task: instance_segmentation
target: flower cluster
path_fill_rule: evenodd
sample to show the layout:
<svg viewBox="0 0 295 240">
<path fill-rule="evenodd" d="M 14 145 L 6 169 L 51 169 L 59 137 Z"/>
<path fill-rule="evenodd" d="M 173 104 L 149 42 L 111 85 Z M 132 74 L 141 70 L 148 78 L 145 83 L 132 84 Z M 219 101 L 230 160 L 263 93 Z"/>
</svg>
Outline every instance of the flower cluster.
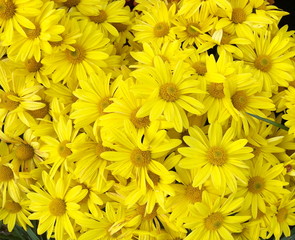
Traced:
<svg viewBox="0 0 295 240">
<path fill-rule="evenodd" d="M 60 240 L 113 240 L 117 239 L 162 240 L 190 239 L 207 240 L 257 240 L 290 235 L 290 226 L 295 225 L 295 201 L 294 197 L 295 155 L 295 34 L 286 27 L 278 28 L 279 19 L 288 14 L 265 0 L 133 0 L 0 0 L 0 187 L 0 218 L 11 232 L 16 224 L 24 228 L 33 227 L 32 220 L 38 220 L 37 233 Z M 253 116 L 285 124 L 290 130 L 280 129 Z"/>
</svg>

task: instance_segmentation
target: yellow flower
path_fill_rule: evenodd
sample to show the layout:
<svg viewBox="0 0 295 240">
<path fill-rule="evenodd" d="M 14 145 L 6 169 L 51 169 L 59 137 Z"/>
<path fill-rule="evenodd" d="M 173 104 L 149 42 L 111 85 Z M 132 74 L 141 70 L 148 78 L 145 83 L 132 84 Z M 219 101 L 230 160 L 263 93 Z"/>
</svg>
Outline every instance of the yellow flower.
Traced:
<svg viewBox="0 0 295 240">
<path fill-rule="evenodd" d="M 135 117 L 145 117 L 149 115 L 150 121 L 159 120 L 164 114 L 164 118 L 169 122 L 172 123 L 176 131 L 181 132 L 183 128 L 188 128 L 189 123 L 187 118 L 186 111 L 194 114 L 201 115 L 202 111 L 204 108 L 203 104 L 192 96 L 199 93 L 203 93 L 203 91 L 198 88 L 200 82 L 192 76 L 192 69 L 188 68 L 186 64 L 181 61 L 179 61 L 173 72 L 168 62 L 164 63 L 160 57 L 155 57 L 154 63 L 156 67 L 149 68 L 147 67 L 143 70 L 134 71 L 132 74 L 137 80 L 136 84 L 134 87 L 135 95 L 146 98 L 147 99 L 137 113 Z"/>
<path fill-rule="evenodd" d="M 44 170 L 42 173 L 42 179 L 44 186 L 43 188 L 39 187 L 36 185 L 31 185 L 33 191 L 30 191 L 27 195 L 31 202 L 30 209 L 33 213 L 28 218 L 34 220 L 39 220 L 37 232 L 40 235 L 47 231 L 47 238 L 51 238 L 53 231 L 56 240 L 60 240 L 64 239 L 64 233 L 66 232 L 72 240 L 77 238 L 71 220 L 79 217 L 78 213 L 80 207 L 78 203 L 80 201 L 87 195 L 87 189 L 82 189 L 81 185 L 75 186 L 71 188 L 69 187 L 71 179 L 71 175 L 62 175 L 58 178 L 52 179 Z"/>
<path fill-rule="evenodd" d="M 245 216 L 235 215 L 241 207 L 244 199 L 242 198 L 235 198 L 233 194 L 228 198 L 224 199 L 222 198 L 218 198 L 214 201 L 207 196 L 203 202 L 199 202 L 195 204 L 190 206 L 190 216 L 185 219 L 185 227 L 192 229 L 192 232 L 184 239 L 189 240 L 195 239 L 204 240 L 212 239 L 221 240 L 234 240 L 232 233 L 241 232 L 242 228 L 241 224 L 248 220 L 249 220 L 250 216 Z"/>
<path fill-rule="evenodd" d="M 192 187 L 201 187 L 204 182 L 208 179 L 211 179 L 214 187 L 220 190 L 221 194 L 225 192 L 227 187 L 234 193 L 237 189 L 237 183 L 240 182 L 246 183 L 245 171 L 248 167 L 245 161 L 253 157 L 252 148 L 246 147 L 247 139 L 241 139 L 234 141 L 235 132 L 233 128 L 228 129 L 223 135 L 222 126 L 216 123 L 209 126 L 208 135 L 207 137 L 202 130 L 196 126 L 189 129 L 189 136 L 185 136 L 184 140 L 189 147 L 179 148 L 178 151 L 185 157 L 180 161 L 179 166 L 186 169 L 196 169 Z"/>
</svg>

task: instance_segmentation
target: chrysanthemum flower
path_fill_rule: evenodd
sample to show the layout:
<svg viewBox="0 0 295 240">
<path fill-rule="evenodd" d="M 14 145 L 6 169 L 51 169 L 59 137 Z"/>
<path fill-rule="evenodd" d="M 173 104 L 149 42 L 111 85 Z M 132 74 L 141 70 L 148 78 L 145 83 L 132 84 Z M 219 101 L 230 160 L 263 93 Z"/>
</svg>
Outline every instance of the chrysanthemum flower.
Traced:
<svg viewBox="0 0 295 240">
<path fill-rule="evenodd" d="M 175 5 L 172 5 L 168 10 L 168 6 L 162 1 L 157 1 L 155 7 L 147 11 L 143 11 L 142 15 L 136 19 L 136 21 L 132 28 L 135 32 L 135 36 L 134 41 L 141 42 L 156 42 L 159 44 L 167 41 L 171 41 L 175 40 L 174 28 L 172 24 L 172 19 L 175 13 Z"/>
<path fill-rule="evenodd" d="M 289 194 L 289 191 L 283 187 L 289 184 L 284 181 L 276 179 L 278 176 L 283 173 L 284 169 L 283 164 L 278 164 L 272 167 L 270 163 L 265 163 L 264 159 L 255 159 L 249 163 L 249 171 L 247 175 L 247 179 L 248 179 L 246 184 L 242 184 L 238 191 L 238 195 L 245 197 L 242 210 L 251 209 L 252 218 L 256 218 L 259 210 L 263 213 L 267 212 L 266 211 L 266 206 L 275 204 L 278 200 L 284 194 Z"/>
<path fill-rule="evenodd" d="M 0 220 L 4 222 L 3 223 L 7 225 L 8 229 L 9 232 L 13 231 L 13 227 L 14 228 L 16 224 L 20 226 L 24 229 L 26 230 L 27 226 L 34 227 L 28 218 L 30 214 L 29 209 L 29 205 L 30 203 L 28 199 L 22 196 L 18 201 L 14 201 L 10 199 L 7 200 L 4 206 L 0 210 Z"/>
<path fill-rule="evenodd" d="M 148 174 L 148 170 L 154 174 L 161 177 L 164 179 L 170 178 L 168 170 L 157 159 L 166 155 L 172 149 L 180 144 L 182 140 L 176 139 L 168 139 L 165 130 L 159 130 L 155 128 L 146 133 L 140 132 L 131 124 L 127 124 L 126 122 L 124 131 L 115 129 L 111 129 L 113 137 L 112 142 L 106 142 L 105 145 L 116 151 L 106 151 L 101 153 L 101 157 L 111 162 L 107 169 L 111 170 L 112 174 L 121 176 L 127 179 L 130 177 L 136 179 L 138 185 L 138 189 L 144 193 L 146 192 L 148 182 L 150 186 L 155 186 L 151 178 Z"/>
<path fill-rule="evenodd" d="M 158 120 L 163 114 L 167 121 L 172 123 L 177 132 L 181 132 L 183 128 L 188 128 L 188 121 L 186 111 L 194 114 L 201 115 L 204 108 L 203 104 L 192 96 L 199 93 L 203 93 L 203 91 L 198 88 L 200 82 L 192 76 L 192 69 L 188 68 L 185 63 L 179 61 L 173 72 L 170 65 L 166 62 L 166 63 L 159 57 L 155 57 L 154 62 L 155 68 L 147 68 L 143 70 L 135 71 L 131 74 L 137 79 L 136 86 L 133 88 L 136 95 L 147 99 L 141 108 L 137 112 L 136 117 L 144 117 L 149 115 L 150 121 Z"/>
<path fill-rule="evenodd" d="M 76 239 L 75 231 L 71 221 L 79 216 L 77 213 L 80 207 L 78 203 L 80 201 L 86 196 L 87 190 L 78 185 L 69 189 L 71 179 L 70 175 L 61 176 L 57 179 L 52 179 L 44 170 L 42 173 L 42 180 L 45 187 L 39 187 L 35 185 L 31 185 L 33 191 L 30 191 L 27 195 L 31 202 L 30 209 L 33 213 L 28 218 L 34 220 L 39 220 L 37 232 L 40 235 L 46 232 L 47 238 L 51 238 L 53 231 L 56 240 L 63 240 L 65 231 L 72 239 Z"/>
<path fill-rule="evenodd" d="M 253 39 L 253 43 L 250 45 L 238 45 L 244 55 L 243 60 L 249 65 L 253 66 L 253 72 L 254 76 L 260 84 L 259 91 L 264 90 L 268 92 L 274 91 L 276 93 L 278 86 L 282 86 L 287 87 L 289 82 L 294 80 L 292 74 L 294 71 L 294 66 L 291 62 L 290 58 L 295 56 L 295 52 L 291 50 L 292 44 L 285 27 L 281 29 L 272 37 L 268 31 L 260 35 L 252 33 Z"/>
<path fill-rule="evenodd" d="M 26 1 L 20 0 L 0 0 L 0 29 L 2 44 L 6 45 L 6 46 L 10 45 L 15 31 L 16 31 L 25 36 L 27 36 L 23 28 L 35 30 L 35 25 L 29 18 L 37 16 L 40 14 L 40 9 L 43 3 L 42 1 L 38 0 L 24 0 Z"/>
<path fill-rule="evenodd" d="M 188 169 L 196 169 L 192 187 L 200 187 L 206 180 L 211 179 L 215 188 L 220 189 L 221 193 L 225 192 L 227 187 L 234 193 L 237 189 L 237 181 L 246 183 L 246 178 L 244 169 L 247 169 L 248 167 L 245 161 L 253 157 L 252 148 L 246 147 L 247 139 L 241 139 L 234 141 L 235 131 L 231 128 L 229 129 L 223 134 L 221 125 L 216 123 L 209 126 L 208 137 L 204 134 L 203 130 L 195 126 L 194 128 L 190 128 L 189 131 L 190 136 L 185 136 L 184 140 L 189 147 L 179 148 L 178 150 L 184 157 L 179 164 L 180 167 Z"/>
<path fill-rule="evenodd" d="M 104 109 L 109 106 L 112 102 L 112 98 L 115 97 L 115 93 L 117 88 L 117 82 L 121 82 L 122 76 L 119 76 L 114 82 L 111 78 L 111 74 L 106 74 L 101 70 L 95 74 L 91 74 L 87 81 L 83 81 L 80 83 L 81 89 L 79 88 L 72 93 L 79 99 L 72 105 L 72 112 L 70 116 L 74 121 L 75 127 L 83 127 L 93 123 L 98 124 L 100 117 L 105 114 Z"/>
<path fill-rule="evenodd" d="M 79 27 L 83 35 L 76 39 L 76 44 L 71 45 L 74 50 L 67 49 L 59 51 L 54 52 L 50 55 L 45 57 L 42 61 L 42 64 L 44 64 L 44 74 L 48 74 L 52 73 L 52 79 L 54 83 L 61 81 L 67 82 L 72 76 L 73 80 L 70 81 L 76 81 L 77 78 L 80 81 L 86 80 L 90 74 L 99 71 L 101 67 L 106 67 L 107 65 L 103 60 L 107 59 L 109 55 L 108 50 L 108 45 L 109 39 L 105 38 L 101 31 L 97 30 L 94 24 L 89 23 L 89 22 L 85 20 L 83 21 L 79 21 Z"/>
<path fill-rule="evenodd" d="M 241 222 L 242 223 L 249 220 L 250 216 L 245 216 L 235 215 L 240 209 L 242 205 L 244 198 L 236 198 L 232 195 L 226 199 L 218 198 L 214 201 L 207 196 L 203 202 L 199 202 L 195 204 L 190 207 L 190 216 L 185 219 L 185 227 L 192 229 L 192 232 L 184 239 L 190 240 L 194 239 L 205 240 L 211 239 L 222 240 L 235 240 L 232 235 L 232 233 L 241 232 L 242 228 Z"/>
<path fill-rule="evenodd" d="M 58 41 L 62 40 L 60 35 L 64 30 L 64 26 L 58 24 L 65 12 L 61 9 L 55 10 L 53 1 L 49 1 L 44 3 L 41 9 L 41 13 L 32 20 L 34 24 L 35 28 L 33 29 L 23 28 L 27 36 L 23 36 L 20 34 L 15 34 L 11 43 L 11 46 L 8 47 L 7 53 L 9 58 L 15 61 L 22 60 L 20 61 L 25 61 L 34 57 L 34 58 L 38 63 L 41 59 L 41 54 L 52 54 L 52 47 L 48 41 Z"/>
</svg>

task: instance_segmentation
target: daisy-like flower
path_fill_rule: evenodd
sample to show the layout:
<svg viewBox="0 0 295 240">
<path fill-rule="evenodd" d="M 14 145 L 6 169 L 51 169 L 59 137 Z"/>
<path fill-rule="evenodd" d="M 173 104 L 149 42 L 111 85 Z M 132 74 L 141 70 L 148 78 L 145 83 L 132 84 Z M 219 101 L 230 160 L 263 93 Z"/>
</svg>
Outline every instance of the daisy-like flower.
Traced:
<svg viewBox="0 0 295 240">
<path fill-rule="evenodd" d="M 234 193 L 237 189 L 237 183 L 240 182 L 246 183 L 245 169 L 249 168 L 244 160 L 250 160 L 253 156 L 251 147 L 245 147 L 247 140 L 245 139 L 241 139 L 234 141 L 235 132 L 232 128 L 228 129 L 223 135 L 222 126 L 216 123 L 209 126 L 208 135 L 207 137 L 201 128 L 196 126 L 189 129 L 190 136 L 185 136 L 184 140 L 189 147 L 179 148 L 178 151 L 185 157 L 180 161 L 179 166 L 186 169 L 196 169 L 192 187 L 200 187 L 207 179 L 211 179 L 215 188 L 219 189 L 223 193 L 226 191 L 227 187 Z"/>
<path fill-rule="evenodd" d="M 248 220 L 249 220 L 250 216 L 243 216 L 234 214 L 239 211 L 242 205 L 244 198 L 236 198 L 232 195 L 226 199 L 218 198 L 214 201 L 207 196 L 203 201 L 190 206 L 190 216 L 185 219 L 185 227 L 192 229 L 192 232 L 184 239 L 189 240 L 195 239 L 204 240 L 212 239 L 221 240 L 235 240 L 232 235 L 232 233 L 241 232 L 242 230 L 242 226 L 241 224 Z"/>
<path fill-rule="evenodd" d="M 58 121 L 54 121 L 53 124 L 54 134 L 50 136 L 51 135 L 45 135 L 41 137 L 42 144 L 40 148 L 41 151 L 47 154 L 42 164 L 50 165 L 51 167 L 50 171 L 50 175 L 54 176 L 60 167 L 61 172 L 69 171 L 71 167 L 68 157 L 72 154 L 71 150 L 68 146 L 68 144 L 75 141 L 79 129 L 73 129 L 73 125 L 71 120 L 61 115 L 58 119 Z"/>
<path fill-rule="evenodd" d="M 295 224 L 295 205 L 294 192 L 289 194 L 284 195 L 282 199 L 278 202 L 277 206 L 273 205 L 271 206 L 276 213 L 275 214 L 273 218 L 272 216 L 271 223 L 271 228 L 270 226 L 271 231 L 268 236 L 274 235 L 276 240 L 279 240 L 281 237 L 283 233 L 285 237 L 289 237 L 291 235 L 290 226 L 294 226 Z"/>
<path fill-rule="evenodd" d="M 33 213 L 28 218 L 34 220 L 39 220 L 37 232 L 40 235 L 47 231 L 47 238 L 50 238 L 54 232 L 55 239 L 60 240 L 64 239 L 64 233 L 66 232 L 72 240 L 77 238 L 71 220 L 76 218 L 80 215 L 78 213 L 80 207 L 78 203 L 80 201 L 86 196 L 87 190 L 78 185 L 71 188 L 69 187 L 71 179 L 71 175 L 65 175 L 56 179 L 52 179 L 44 170 L 42 173 L 42 180 L 45 187 L 39 187 L 35 185 L 31 185 L 32 190 L 27 195 L 31 202 L 30 209 Z"/>
<path fill-rule="evenodd" d="M 165 63 L 158 55 L 154 60 L 155 67 L 147 68 L 143 70 L 135 71 L 131 74 L 136 78 L 136 84 L 133 89 L 136 95 L 147 99 L 137 113 L 135 117 L 142 117 L 149 116 L 151 121 L 158 120 L 162 115 L 168 122 L 172 123 L 177 132 L 181 132 L 183 128 L 188 128 L 189 125 L 186 111 L 194 114 L 201 115 L 204 108 L 203 104 L 194 98 L 194 94 L 203 93 L 203 91 L 198 88 L 200 82 L 196 78 L 192 77 L 192 69 L 187 67 L 187 65 L 180 60 L 172 72 L 171 66 L 167 62 Z"/>
<path fill-rule="evenodd" d="M 72 112 L 70 118 L 74 120 L 75 127 L 83 127 L 93 123 L 98 124 L 101 116 L 105 114 L 104 109 L 109 106 L 112 102 L 112 98 L 115 97 L 115 93 L 117 88 L 117 82 L 121 82 L 122 76 L 119 76 L 114 82 L 111 78 L 111 74 L 106 74 L 101 70 L 95 74 L 91 74 L 87 81 L 83 81 L 80 83 L 81 89 L 79 88 L 72 93 L 79 99 L 74 103 L 72 105 Z"/>
<path fill-rule="evenodd" d="M 285 124 L 288 128 L 289 127 L 288 133 L 293 134 L 295 134 L 295 119 L 294 121 L 295 113 L 295 107 L 293 106 L 289 108 L 288 108 L 286 112 L 282 117 L 286 120 Z"/>
<path fill-rule="evenodd" d="M 97 30 L 94 24 L 89 23 L 89 22 L 85 20 L 83 21 L 78 21 L 79 26 L 80 30 L 83 35 L 76 39 L 76 43 L 72 45 L 72 49 L 67 49 L 54 52 L 50 55 L 45 57 L 42 61 L 42 64 L 44 64 L 44 74 L 48 74 L 52 73 L 52 79 L 54 83 L 61 81 L 66 81 L 70 80 L 75 82 L 76 78 L 80 81 L 84 81 L 88 78 L 89 74 L 99 71 L 101 67 L 105 67 L 108 65 L 103 61 L 109 57 L 108 49 L 108 45 L 109 39 L 105 38 L 101 31 Z"/>
<path fill-rule="evenodd" d="M 244 57 L 242 59 L 248 64 L 253 67 L 253 75 L 258 81 L 260 85 L 258 90 L 260 91 L 263 90 L 269 92 L 273 91 L 277 91 L 278 86 L 282 86 L 287 87 L 289 82 L 294 80 L 292 74 L 294 71 L 294 66 L 291 62 L 290 58 L 295 56 L 295 52 L 291 50 L 292 42 L 290 37 L 288 37 L 289 33 L 286 33 L 287 27 L 283 27 L 272 37 L 269 32 L 261 34 L 251 34 L 254 39 L 252 45 L 237 45 L 243 53 Z"/>
<path fill-rule="evenodd" d="M 101 153 L 101 157 L 111 162 L 107 169 L 111 170 L 112 175 L 117 175 L 127 179 L 131 177 L 137 181 L 138 189 L 144 193 L 146 192 L 148 182 L 150 186 L 154 186 L 152 179 L 148 174 L 149 171 L 158 176 L 169 181 L 170 175 L 164 165 L 157 160 L 158 158 L 163 157 L 171 150 L 180 144 L 182 140 L 176 139 L 168 139 L 166 131 L 155 128 L 146 133 L 140 132 L 131 124 L 125 123 L 124 131 L 116 129 L 110 129 L 113 137 L 111 142 L 105 142 L 106 145 L 115 151 L 106 151 Z"/>
<path fill-rule="evenodd" d="M 288 194 L 289 191 L 283 187 L 289 184 L 282 180 L 278 180 L 278 176 L 282 174 L 284 170 L 283 164 L 278 164 L 272 167 L 270 163 L 265 163 L 264 159 L 255 159 L 249 163 L 250 168 L 247 174 L 247 181 L 245 185 L 244 183 L 239 187 L 237 195 L 246 197 L 245 198 L 242 209 L 243 210 L 251 209 L 252 218 L 256 218 L 259 210 L 263 213 L 267 212 L 266 211 L 266 206 L 275 204 L 284 194 Z"/>
<path fill-rule="evenodd" d="M 12 199 L 8 199 L 5 204 L 0 210 L 0 220 L 4 222 L 3 223 L 7 225 L 8 229 L 9 232 L 13 231 L 13 227 L 14 228 L 16 224 L 20 226 L 25 230 L 27 230 L 27 226 L 34 227 L 28 218 L 29 214 L 30 216 L 29 208 L 30 202 L 26 197 L 22 196 L 18 201 L 13 201 Z"/>
<path fill-rule="evenodd" d="M 176 16 L 175 20 L 173 22 L 175 25 L 175 32 L 178 39 L 183 43 L 182 47 L 185 48 L 188 46 L 196 45 L 198 47 L 203 43 L 210 41 L 211 37 L 208 33 L 211 31 L 217 19 L 214 15 L 210 14 L 208 8 L 201 7 L 193 16 L 189 18 L 185 15 Z"/>
<path fill-rule="evenodd" d="M 253 11 L 253 5 L 252 1 L 244 0 L 230 0 L 231 8 L 225 9 L 224 13 L 215 26 L 216 30 L 222 29 L 226 27 L 227 31 L 231 33 L 236 33 L 238 37 L 249 38 L 247 39 L 254 40 L 252 36 L 253 36 L 252 29 L 255 29 L 256 33 L 258 31 L 264 32 L 261 29 L 265 30 L 268 24 L 272 24 L 274 21 L 273 19 L 260 12 Z"/>
<path fill-rule="evenodd" d="M 135 30 L 135 36 L 134 41 L 143 42 L 156 42 L 159 44 L 163 42 L 171 41 L 175 40 L 174 28 L 172 24 L 172 19 L 175 13 L 175 5 L 172 5 L 168 10 L 168 6 L 162 1 L 157 1 L 155 6 L 147 11 L 143 11 L 142 15 L 136 19 L 136 21 L 132 29 Z"/>
<path fill-rule="evenodd" d="M 58 41 L 62 40 L 60 34 L 64 31 L 64 27 L 58 23 L 64 14 L 64 10 L 60 9 L 54 9 L 54 2 L 50 1 L 43 4 L 40 15 L 37 16 L 32 20 L 34 24 L 35 28 L 33 29 L 23 28 L 27 36 L 23 36 L 20 34 L 15 34 L 11 44 L 8 48 L 7 54 L 9 58 L 15 61 L 22 60 L 20 61 L 25 61 L 34 57 L 34 58 L 38 63 L 41 59 L 41 51 L 47 54 L 52 54 L 52 48 L 49 41 Z"/>
<path fill-rule="evenodd" d="M 34 0 L 32 1 L 28 0 L 24 1 L 20 0 L 0 0 L 0 29 L 2 44 L 7 46 L 10 45 L 15 31 L 16 31 L 26 37 L 26 34 L 22 27 L 34 30 L 35 29 L 35 25 L 29 18 L 34 17 L 40 14 L 40 9 L 43 3 L 42 1 L 38 0 Z"/>
</svg>

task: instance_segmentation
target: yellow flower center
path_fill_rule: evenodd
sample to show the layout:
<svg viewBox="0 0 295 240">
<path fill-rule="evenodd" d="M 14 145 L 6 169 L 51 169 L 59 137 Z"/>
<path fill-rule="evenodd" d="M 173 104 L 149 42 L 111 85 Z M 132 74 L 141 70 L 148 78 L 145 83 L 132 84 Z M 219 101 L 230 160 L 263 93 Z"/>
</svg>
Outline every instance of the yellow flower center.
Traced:
<svg viewBox="0 0 295 240">
<path fill-rule="evenodd" d="M 77 6 L 80 2 L 80 0 L 68 0 L 65 2 L 63 2 L 63 5 L 69 8 Z"/>
<path fill-rule="evenodd" d="M 15 15 L 16 11 L 16 7 L 14 3 L 13 4 L 12 0 L 0 0 L 0 18 L 4 19 L 2 20 L 7 20 L 11 18 Z"/>
<path fill-rule="evenodd" d="M 89 16 L 89 19 L 94 22 L 98 24 L 102 23 L 106 21 L 108 16 L 107 17 L 107 13 L 103 10 L 100 10 L 99 15 L 95 16 Z"/>
<path fill-rule="evenodd" d="M 223 32 L 222 38 L 220 43 L 223 45 L 225 44 L 229 44 L 229 43 L 231 39 L 231 35 L 225 32 Z"/>
<path fill-rule="evenodd" d="M 36 58 L 30 58 L 32 59 L 28 59 L 25 63 L 25 66 L 28 71 L 31 72 L 35 72 L 39 71 L 42 66 L 41 62 L 38 62 L 34 59 Z"/>
<path fill-rule="evenodd" d="M 85 59 L 86 55 L 86 53 L 82 46 L 81 46 L 78 44 L 74 44 L 72 45 L 75 49 L 75 51 L 70 51 L 68 48 L 65 52 L 66 57 L 72 64 L 76 64 L 80 63 Z"/>
<path fill-rule="evenodd" d="M 251 177 L 248 182 L 248 190 L 253 193 L 255 194 L 259 194 L 260 193 L 264 190 L 265 182 L 263 178 L 259 176 L 253 176 L 255 177 Z"/>
<path fill-rule="evenodd" d="M 28 113 L 35 118 L 43 118 L 48 114 L 49 110 L 49 104 L 46 102 L 41 101 L 46 104 L 45 105 L 43 108 L 35 110 L 29 110 Z"/>
<path fill-rule="evenodd" d="M 72 151 L 65 145 L 69 143 L 69 141 L 65 140 L 63 141 L 59 144 L 59 146 L 58 151 L 61 157 L 65 158 L 72 154 Z"/>
<path fill-rule="evenodd" d="M 257 57 L 254 63 L 255 68 L 256 68 L 264 72 L 268 72 L 271 68 L 272 66 L 272 62 L 270 57 L 266 55 L 261 55 Z"/>
<path fill-rule="evenodd" d="M 34 149 L 31 145 L 27 144 L 21 144 L 18 146 L 17 147 L 15 151 L 16 158 L 21 161 L 25 161 L 33 158 L 34 154 Z"/>
<path fill-rule="evenodd" d="M 104 109 L 109 106 L 112 102 L 109 97 L 104 97 L 106 98 L 101 99 L 98 105 L 98 110 L 100 114 L 104 114 Z"/>
<path fill-rule="evenodd" d="M 127 29 L 128 25 L 120 23 L 112 23 L 112 25 L 116 28 L 118 32 L 123 32 Z"/>
<path fill-rule="evenodd" d="M 37 24 L 36 26 L 35 24 L 35 29 L 23 28 L 28 38 L 32 40 L 40 36 L 41 30 L 40 26 Z"/>
<path fill-rule="evenodd" d="M 137 211 L 139 215 L 142 215 L 143 219 L 146 220 L 150 220 L 154 219 L 157 215 L 157 213 L 158 205 L 156 204 L 152 212 L 148 214 L 145 213 L 146 209 L 146 204 L 144 205 L 138 205 L 137 207 Z"/>
<path fill-rule="evenodd" d="M 9 98 L 9 96 L 15 96 L 15 94 L 11 93 L 5 93 L 1 96 L 1 100 L 0 107 L 3 108 L 8 109 L 6 110 L 11 111 L 15 109 L 19 106 L 19 102 L 14 101 Z"/>
<path fill-rule="evenodd" d="M 169 25 L 165 22 L 161 22 L 157 23 L 154 27 L 154 36 L 157 37 L 163 37 L 167 35 L 168 35 L 169 31 Z"/>
<path fill-rule="evenodd" d="M 208 92 L 212 97 L 220 99 L 224 97 L 225 95 L 223 90 L 224 88 L 223 83 L 210 83 L 210 85 L 208 87 Z"/>
<path fill-rule="evenodd" d="M 198 32 L 199 26 L 197 23 L 189 23 L 186 28 L 187 35 L 190 37 L 197 37 L 199 34 L 199 30 Z"/>
<path fill-rule="evenodd" d="M 248 102 L 248 97 L 244 91 L 237 91 L 232 97 L 231 99 L 234 107 L 238 110 L 240 111 L 244 109 L 247 106 Z"/>
<path fill-rule="evenodd" d="M 148 165 L 150 163 L 151 159 L 151 152 L 149 151 L 143 151 L 139 149 L 134 149 L 131 153 L 131 154 L 130 158 L 133 165 L 137 167 L 144 167 Z"/>
<path fill-rule="evenodd" d="M 208 216 L 205 220 L 205 226 L 208 230 L 212 231 L 216 231 L 217 230 L 222 226 L 224 217 L 223 216 L 221 213 L 217 212 L 215 213 L 213 213 Z"/>
<path fill-rule="evenodd" d="M 241 23 L 245 21 L 246 19 L 246 15 L 245 11 L 241 8 L 234 8 L 232 12 L 232 21 L 237 24 L 237 23 Z"/>
<path fill-rule="evenodd" d="M 149 116 L 144 117 L 140 118 L 136 117 L 136 112 L 137 114 L 138 109 L 136 109 L 131 113 L 130 118 L 130 120 L 137 129 L 143 128 L 149 126 L 150 123 Z"/>
<path fill-rule="evenodd" d="M 206 64 L 203 62 L 198 61 L 198 62 L 193 63 L 192 67 L 194 68 L 197 74 L 202 75 L 202 76 L 206 74 L 207 71 Z"/>
<path fill-rule="evenodd" d="M 190 203 L 192 203 L 201 202 L 202 200 L 202 195 L 203 189 L 201 189 L 191 186 L 193 185 L 188 185 L 186 189 L 186 191 L 185 195 L 188 199 Z"/>
<path fill-rule="evenodd" d="M 0 167 L 0 182 L 6 182 L 11 180 L 15 177 L 14 176 L 12 169 L 6 166 L 2 165 Z"/>
<path fill-rule="evenodd" d="M 6 202 L 5 207 L 4 207 L 8 212 L 12 213 L 16 213 L 20 212 L 22 208 L 20 204 L 16 202 Z"/>
<path fill-rule="evenodd" d="M 207 153 L 207 158 L 208 162 L 212 164 L 213 165 L 221 166 L 226 163 L 228 159 L 226 151 L 225 152 L 224 148 L 217 146 L 216 146 L 209 148 L 209 149 Z"/>
<path fill-rule="evenodd" d="M 282 208 L 278 210 L 277 217 L 277 221 L 280 223 L 284 222 L 286 220 L 288 216 L 288 210 L 286 208 Z"/>
<path fill-rule="evenodd" d="M 51 201 L 49 205 L 49 209 L 50 213 L 54 216 L 61 216 L 66 213 L 66 204 L 64 200 L 56 198 Z"/>
<path fill-rule="evenodd" d="M 176 101 L 179 97 L 180 94 L 179 93 L 178 87 L 173 83 L 165 83 L 160 87 L 159 96 L 164 100 L 168 102 L 172 102 Z"/>
</svg>

